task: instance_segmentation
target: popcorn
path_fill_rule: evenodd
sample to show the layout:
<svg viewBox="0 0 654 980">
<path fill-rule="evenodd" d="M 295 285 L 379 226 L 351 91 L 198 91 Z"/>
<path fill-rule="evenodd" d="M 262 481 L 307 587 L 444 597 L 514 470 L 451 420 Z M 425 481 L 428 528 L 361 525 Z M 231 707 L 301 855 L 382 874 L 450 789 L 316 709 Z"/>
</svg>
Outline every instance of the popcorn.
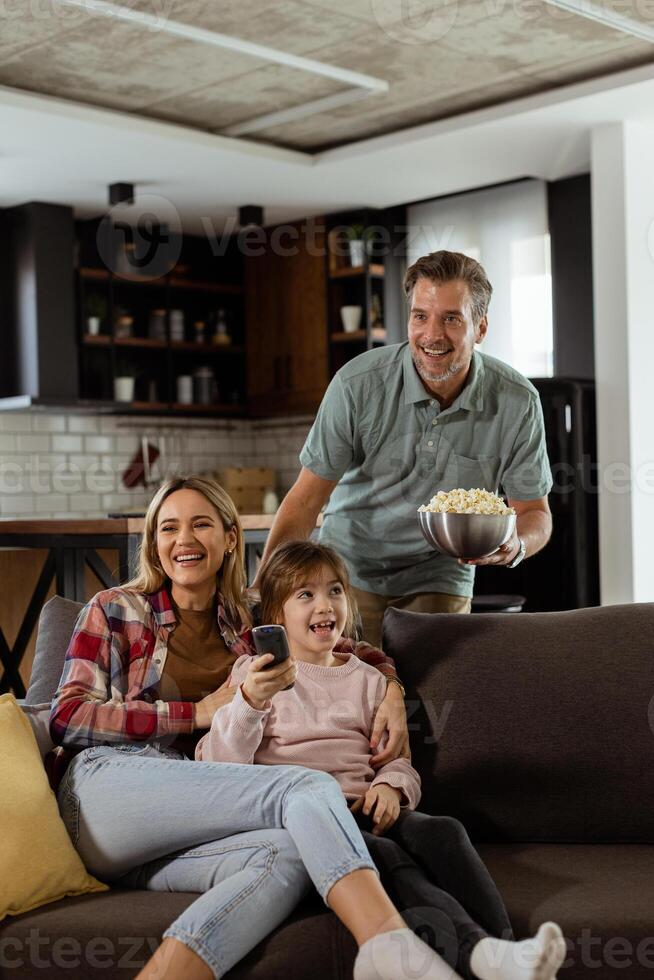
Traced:
<svg viewBox="0 0 654 980">
<path fill-rule="evenodd" d="M 515 514 L 514 508 L 508 507 L 500 497 L 484 489 L 477 488 L 468 490 L 459 488 L 448 492 L 438 491 L 431 499 L 427 505 L 422 505 L 418 508 L 419 512 L 451 513 L 464 514 L 478 514 L 492 516 L 503 516 Z"/>
</svg>

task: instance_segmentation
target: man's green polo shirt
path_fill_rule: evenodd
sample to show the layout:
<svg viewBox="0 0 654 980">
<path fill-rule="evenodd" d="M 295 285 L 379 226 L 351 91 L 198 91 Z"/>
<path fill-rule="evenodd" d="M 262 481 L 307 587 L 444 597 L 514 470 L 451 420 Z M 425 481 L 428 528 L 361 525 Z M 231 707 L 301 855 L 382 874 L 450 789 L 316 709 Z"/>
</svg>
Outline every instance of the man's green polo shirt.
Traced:
<svg viewBox="0 0 654 980">
<path fill-rule="evenodd" d="M 377 594 L 394 595 L 433 592 L 472 596 L 475 567 L 458 565 L 457 561 L 433 551 L 421 535 L 416 511 L 439 490 L 484 488 L 522 501 L 547 496 L 553 483 L 547 457 L 542 412 L 538 393 L 526 378 L 502 362 L 475 350 L 466 385 L 454 403 L 443 411 L 421 384 L 407 342 L 366 352 L 346 364 L 331 381 L 300 455 L 301 464 L 318 476 L 338 483 L 326 507 L 319 540 L 335 548 L 346 560 L 354 586 Z"/>
</svg>

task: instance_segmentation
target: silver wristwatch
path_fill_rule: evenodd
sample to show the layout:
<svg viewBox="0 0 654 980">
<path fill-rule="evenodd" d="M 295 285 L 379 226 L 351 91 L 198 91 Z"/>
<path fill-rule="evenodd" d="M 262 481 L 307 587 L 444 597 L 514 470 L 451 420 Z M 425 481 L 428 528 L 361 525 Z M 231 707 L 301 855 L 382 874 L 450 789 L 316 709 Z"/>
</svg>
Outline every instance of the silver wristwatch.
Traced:
<svg viewBox="0 0 654 980">
<path fill-rule="evenodd" d="M 523 539 L 519 538 L 519 543 L 520 547 L 518 553 L 514 559 L 508 564 L 505 567 L 509 569 L 512 569 L 516 567 L 522 562 L 525 557 L 526 551 L 526 545 Z"/>
</svg>

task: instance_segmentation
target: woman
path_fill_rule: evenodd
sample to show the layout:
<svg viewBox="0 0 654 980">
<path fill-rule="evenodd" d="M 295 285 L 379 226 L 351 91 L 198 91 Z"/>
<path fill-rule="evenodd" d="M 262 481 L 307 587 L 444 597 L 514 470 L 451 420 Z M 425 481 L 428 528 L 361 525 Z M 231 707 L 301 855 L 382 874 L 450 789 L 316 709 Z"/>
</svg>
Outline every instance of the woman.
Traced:
<svg viewBox="0 0 654 980">
<path fill-rule="evenodd" d="M 296 767 L 263 767 L 190 762 L 185 755 L 194 732 L 206 732 L 218 707 L 230 703 L 236 690 L 219 685 L 238 656 L 251 650 L 246 632 L 250 614 L 244 599 L 243 538 L 234 504 L 215 482 L 196 477 L 169 481 L 157 492 L 147 511 L 138 576 L 122 587 L 98 593 L 81 612 L 70 643 L 60 685 L 53 701 L 50 726 L 53 739 L 68 751 L 68 764 L 58 789 L 59 807 L 74 844 L 90 871 L 103 880 L 128 887 L 203 892 L 166 931 L 164 941 L 139 976 L 200 979 L 220 977 L 290 913 L 312 881 L 328 905 L 352 932 L 360 947 L 355 968 L 356 980 L 423 976 L 435 980 L 451 976 L 451 970 L 408 929 L 385 892 L 337 783 L 330 776 Z M 286 684 L 295 678 L 296 667 L 288 666 Z"/>
</svg>

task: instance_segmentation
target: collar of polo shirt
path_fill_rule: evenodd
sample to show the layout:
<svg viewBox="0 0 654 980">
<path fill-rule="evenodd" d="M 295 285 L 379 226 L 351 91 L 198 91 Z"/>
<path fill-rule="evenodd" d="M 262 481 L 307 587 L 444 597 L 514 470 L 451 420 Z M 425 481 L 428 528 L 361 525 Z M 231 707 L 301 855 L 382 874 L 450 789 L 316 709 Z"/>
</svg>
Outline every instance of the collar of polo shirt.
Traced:
<svg viewBox="0 0 654 980">
<path fill-rule="evenodd" d="M 470 411 L 483 409 L 483 381 L 484 373 L 483 356 L 475 349 L 472 356 L 470 371 L 464 387 L 447 411 L 462 409 Z M 433 396 L 428 393 L 424 387 L 413 362 L 408 342 L 404 352 L 403 366 L 404 388 L 404 401 L 406 405 L 433 400 Z"/>
</svg>

